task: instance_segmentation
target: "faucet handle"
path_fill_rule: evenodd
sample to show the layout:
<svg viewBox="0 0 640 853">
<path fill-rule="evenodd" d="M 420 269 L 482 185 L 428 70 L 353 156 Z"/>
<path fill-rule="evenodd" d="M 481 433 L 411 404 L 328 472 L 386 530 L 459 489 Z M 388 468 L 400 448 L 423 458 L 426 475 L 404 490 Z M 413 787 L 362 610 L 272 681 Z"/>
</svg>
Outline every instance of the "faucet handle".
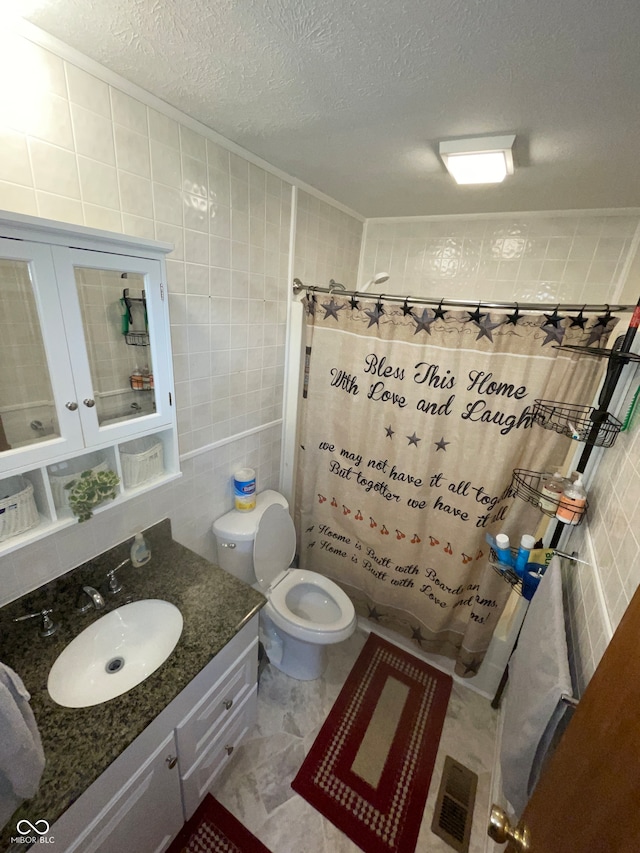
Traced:
<svg viewBox="0 0 640 853">
<path fill-rule="evenodd" d="M 118 565 L 107 572 L 108 584 L 108 589 L 109 593 L 114 595 L 122 591 L 123 587 L 115 573 L 120 569 L 127 565 L 131 560 L 127 558 L 120 563 Z"/>
<path fill-rule="evenodd" d="M 47 637 L 52 635 L 57 631 L 57 627 L 49 616 L 54 610 L 45 608 L 40 611 L 14 618 L 13 622 L 19 622 L 34 618 L 41 617 L 42 620 L 39 632 L 41 637 Z"/>
</svg>

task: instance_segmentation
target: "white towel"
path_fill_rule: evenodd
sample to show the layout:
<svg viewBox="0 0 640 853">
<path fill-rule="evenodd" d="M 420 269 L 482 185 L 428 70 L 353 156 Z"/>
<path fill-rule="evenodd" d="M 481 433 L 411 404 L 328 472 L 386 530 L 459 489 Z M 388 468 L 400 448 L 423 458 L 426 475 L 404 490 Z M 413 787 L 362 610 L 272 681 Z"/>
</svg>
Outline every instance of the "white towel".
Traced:
<svg viewBox="0 0 640 853">
<path fill-rule="evenodd" d="M 21 679 L 14 671 L 0 662 L 0 829 L 4 826 L 23 800 L 33 797 L 37 791 L 45 763 L 45 759 L 40 736 L 32 710 L 29 704 L 30 696 Z"/>
<path fill-rule="evenodd" d="M 567 706 L 561 701 L 562 694 L 573 695 L 569 667 L 563 606 L 560 561 L 555 556 L 546 571 L 529 606 L 515 652 L 510 660 L 508 689 L 505 701 L 504 722 L 501 749 L 501 765 L 504 794 L 517 815 L 520 816 L 536 784 L 549 747 Z"/>
</svg>

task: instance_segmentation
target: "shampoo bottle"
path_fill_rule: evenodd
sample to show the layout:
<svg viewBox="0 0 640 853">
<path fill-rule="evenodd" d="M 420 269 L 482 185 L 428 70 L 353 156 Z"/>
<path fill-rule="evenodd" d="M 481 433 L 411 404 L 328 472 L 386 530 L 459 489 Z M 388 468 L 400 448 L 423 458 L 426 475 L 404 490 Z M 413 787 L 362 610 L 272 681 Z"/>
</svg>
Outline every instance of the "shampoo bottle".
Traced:
<svg viewBox="0 0 640 853">
<path fill-rule="evenodd" d="M 552 477 L 545 480 L 542 487 L 539 501 L 539 505 L 542 510 L 551 514 L 556 513 L 559 501 L 567 482 L 559 473 L 554 473 Z"/>
<path fill-rule="evenodd" d="M 525 533 L 521 538 L 520 546 L 515 563 L 515 571 L 520 577 L 524 576 L 526 564 L 529 560 L 530 552 L 535 544 L 535 540 L 534 536 Z"/>
<path fill-rule="evenodd" d="M 582 476 L 580 473 L 575 480 L 566 486 L 560 499 L 556 513 L 556 518 L 565 523 L 574 525 L 578 524 L 585 510 L 586 506 L 587 497 L 582 480 Z"/>
<path fill-rule="evenodd" d="M 496 535 L 496 552 L 498 557 L 499 563 L 509 567 L 513 567 L 513 561 L 510 549 L 510 543 L 508 535 L 503 533 L 501 533 Z"/>
<path fill-rule="evenodd" d="M 131 546 L 130 555 L 131 563 L 133 567 L 140 567 L 146 564 L 151 559 L 151 553 L 144 538 L 142 533 L 137 533 Z"/>
</svg>

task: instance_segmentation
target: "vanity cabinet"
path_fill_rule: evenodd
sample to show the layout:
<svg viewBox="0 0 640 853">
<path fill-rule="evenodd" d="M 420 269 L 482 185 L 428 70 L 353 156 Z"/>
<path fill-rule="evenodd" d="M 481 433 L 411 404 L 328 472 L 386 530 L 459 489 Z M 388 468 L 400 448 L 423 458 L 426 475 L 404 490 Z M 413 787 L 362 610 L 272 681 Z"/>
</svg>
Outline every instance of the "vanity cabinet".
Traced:
<svg viewBox="0 0 640 853">
<path fill-rule="evenodd" d="M 65 502 L 55 494 L 56 478 L 65 476 L 65 465 L 72 473 L 102 465 L 121 476 L 119 498 L 125 498 L 131 490 L 179 473 L 169 324 L 164 255 L 172 248 L 168 245 L 16 215 L 0 215 L 0 354 L 3 366 L 0 378 L 0 502 L 0 546 L 0 554 L 74 521 Z M 122 455 L 128 452 L 133 440 L 136 456 L 149 451 L 149 437 L 155 438 L 157 468 L 145 467 L 145 476 L 123 477 Z M 11 499 L 14 490 L 29 491 L 38 513 L 15 515 L 21 510 Z M 143 454 L 134 464 L 147 462 Z"/>
<path fill-rule="evenodd" d="M 78 799 L 51 828 L 57 853 L 121 853 L 125 850 L 134 850 L 138 853 L 159 853 L 167 848 L 183 824 L 193 813 L 246 734 L 255 723 L 257 707 L 258 617 L 256 614 L 239 632 Z"/>
<path fill-rule="evenodd" d="M 172 732 L 147 759 L 141 767 L 136 764 L 137 756 L 134 751 L 130 756 L 124 756 L 127 762 L 119 769 L 124 773 L 127 766 L 132 775 L 111 797 L 100 810 L 97 815 L 89 813 L 84 809 L 87 820 L 84 830 L 73 839 L 67 840 L 56 823 L 51 830 L 56 849 L 71 853 L 120 853 L 124 851 L 161 851 L 167 848 L 183 824 L 180 781 L 177 770 L 175 739 Z"/>
</svg>

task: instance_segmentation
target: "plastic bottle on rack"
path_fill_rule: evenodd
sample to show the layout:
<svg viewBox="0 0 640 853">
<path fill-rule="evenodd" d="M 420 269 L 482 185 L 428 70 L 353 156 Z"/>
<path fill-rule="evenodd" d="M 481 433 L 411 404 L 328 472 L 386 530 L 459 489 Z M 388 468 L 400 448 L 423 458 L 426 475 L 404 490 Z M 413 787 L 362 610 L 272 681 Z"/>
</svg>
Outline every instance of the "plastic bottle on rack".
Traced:
<svg viewBox="0 0 640 853">
<path fill-rule="evenodd" d="M 586 507 L 587 496 L 582 479 L 582 474 L 578 474 L 576 480 L 567 484 L 560 499 L 556 513 L 556 518 L 561 521 L 567 524 L 575 525 L 579 523 Z"/>
<path fill-rule="evenodd" d="M 543 483 L 540 497 L 538 502 L 541 510 L 555 515 L 562 494 L 568 482 L 563 476 L 557 472 L 551 477 L 546 479 Z"/>
<path fill-rule="evenodd" d="M 520 577 L 524 576 L 526 564 L 528 563 L 530 553 L 535 543 L 535 537 L 529 534 L 524 534 L 521 538 L 520 546 L 515 561 L 515 571 Z"/>
<path fill-rule="evenodd" d="M 496 553 L 500 564 L 510 567 L 513 567 L 513 560 L 510 549 L 510 544 L 509 535 L 502 533 L 497 534 L 495 539 L 496 547 Z"/>
</svg>

